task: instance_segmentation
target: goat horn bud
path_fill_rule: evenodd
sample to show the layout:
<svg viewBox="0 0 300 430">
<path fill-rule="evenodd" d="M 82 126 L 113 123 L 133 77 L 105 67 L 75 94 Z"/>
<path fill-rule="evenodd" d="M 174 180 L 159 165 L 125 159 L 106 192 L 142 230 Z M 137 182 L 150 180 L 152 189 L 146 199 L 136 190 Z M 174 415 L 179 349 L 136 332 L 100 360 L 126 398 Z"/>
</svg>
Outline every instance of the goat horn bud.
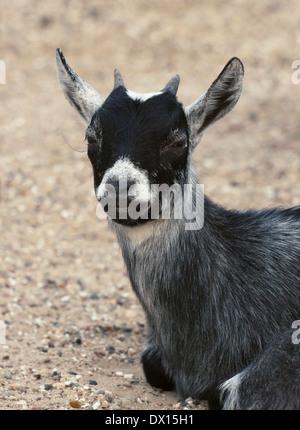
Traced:
<svg viewBox="0 0 300 430">
<path fill-rule="evenodd" d="M 123 79 L 119 70 L 117 69 L 115 69 L 114 72 L 114 89 L 115 89 L 121 86 L 125 87 L 125 85 Z"/>
<path fill-rule="evenodd" d="M 175 97 L 179 86 L 180 80 L 180 78 L 178 74 L 171 79 L 161 91 L 163 92 L 167 92 L 167 91 L 171 92 Z"/>
</svg>

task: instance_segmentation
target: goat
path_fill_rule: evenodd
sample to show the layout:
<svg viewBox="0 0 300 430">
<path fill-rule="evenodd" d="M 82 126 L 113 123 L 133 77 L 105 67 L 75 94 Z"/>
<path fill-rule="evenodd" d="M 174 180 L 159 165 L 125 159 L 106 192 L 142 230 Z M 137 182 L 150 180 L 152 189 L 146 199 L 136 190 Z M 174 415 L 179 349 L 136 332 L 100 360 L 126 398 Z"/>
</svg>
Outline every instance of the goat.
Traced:
<svg viewBox="0 0 300 430">
<path fill-rule="evenodd" d="M 148 328 L 146 347 L 141 359 L 146 379 L 150 385 L 167 390 L 176 390 L 181 398 L 189 397 L 207 400 L 211 409 L 300 409 L 300 345 L 292 341 L 294 322 L 299 320 L 300 308 L 300 207 L 241 211 L 227 210 L 203 196 L 203 206 L 195 205 L 196 196 L 192 196 L 192 204 L 203 216 L 203 222 L 198 222 L 196 228 L 187 228 L 189 219 L 174 216 L 175 199 L 169 201 L 171 208 L 169 219 L 161 217 L 162 202 L 159 198 L 159 216 L 151 220 L 150 210 L 154 200 L 149 190 L 152 184 L 180 185 L 182 189 L 185 184 L 198 185 L 198 180 L 191 161 L 192 153 L 207 128 L 230 111 L 236 104 L 241 94 L 244 72 L 243 64 L 236 56 L 230 60 L 206 92 L 189 106 L 183 107 L 176 97 L 180 76 L 173 77 L 160 92 L 140 94 L 127 90 L 120 72 L 115 69 L 113 90 L 106 99 L 74 72 L 58 47 L 56 55 L 59 79 L 64 95 L 87 122 L 88 155 L 93 168 L 95 195 L 106 210 L 113 197 L 120 196 L 122 186 L 128 193 L 122 211 L 120 202 L 113 205 L 115 216 L 108 216 L 108 223 L 115 233 L 119 242 L 132 287 L 144 310 Z M 129 204 L 134 202 L 137 216 L 129 216 Z M 135 185 L 141 192 L 129 192 Z"/>
</svg>

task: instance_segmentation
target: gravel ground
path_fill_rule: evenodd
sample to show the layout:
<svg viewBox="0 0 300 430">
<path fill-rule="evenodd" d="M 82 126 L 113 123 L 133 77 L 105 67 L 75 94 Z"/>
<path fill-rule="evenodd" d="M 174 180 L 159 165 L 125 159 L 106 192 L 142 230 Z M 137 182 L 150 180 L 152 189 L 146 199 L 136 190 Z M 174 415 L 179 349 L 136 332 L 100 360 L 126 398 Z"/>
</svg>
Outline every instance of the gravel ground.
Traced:
<svg viewBox="0 0 300 430">
<path fill-rule="evenodd" d="M 244 63 L 246 71 L 244 91 L 239 103 L 231 114 L 208 131 L 194 155 L 194 161 L 207 194 L 219 203 L 232 208 L 267 207 L 299 204 L 300 187 L 299 174 L 300 147 L 299 142 L 300 86 L 292 82 L 292 62 L 300 58 L 300 2 L 233 0 L 227 2 L 202 0 L 126 1 L 58 1 L 0 0 L 0 57 L 6 64 L 6 85 L 0 84 L 0 146 L 1 223 L 0 228 L 0 320 L 5 321 L 6 343 L 0 346 L 0 409 L 207 409 L 206 403 L 194 404 L 190 398 L 180 405 L 177 395 L 153 389 L 145 381 L 140 364 L 140 356 L 145 340 L 144 314 L 130 287 L 117 242 L 104 221 L 97 219 L 91 167 L 87 159 L 84 138 L 85 126 L 68 105 L 59 89 L 55 66 L 55 50 L 59 45 L 76 71 L 107 97 L 112 88 L 114 67 L 120 68 L 129 89 L 142 92 L 160 90 L 174 73 L 182 75 L 178 96 L 184 104 L 189 104 L 205 90 L 232 56 L 239 56 Z"/>
</svg>

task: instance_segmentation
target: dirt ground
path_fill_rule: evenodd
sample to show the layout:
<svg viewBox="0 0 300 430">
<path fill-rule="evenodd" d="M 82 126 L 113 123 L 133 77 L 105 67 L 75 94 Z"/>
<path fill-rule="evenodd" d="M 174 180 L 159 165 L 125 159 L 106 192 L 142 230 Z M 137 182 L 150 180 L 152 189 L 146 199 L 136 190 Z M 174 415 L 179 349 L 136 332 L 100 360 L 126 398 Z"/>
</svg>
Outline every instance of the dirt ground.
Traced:
<svg viewBox="0 0 300 430">
<path fill-rule="evenodd" d="M 204 92 L 232 56 L 241 57 L 245 67 L 244 93 L 234 111 L 209 130 L 194 154 L 194 162 L 207 194 L 217 202 L 229 208 L 271 207 L 277 205 L 293 206 L 300 203 L 300 128 L 300 87 L 292 63 L 300 58 L 300 3 L 296 0 L 285 2 L 273 0 L 252 1 L 248 0 L 212 1 L 181 0 L 75 1 L 0 0 L 0 58 L 6 66 L 6 84 L 0 84 L 0 181 L 1 188 L 0 263 L 0 320 L 5 322 L 6 342 L 0 346 L 0 409 L 129 409 L 206 409 L 206 403 L 195 404 L 189 399 L 179 405 L 177 395 L 153 389 L 145 381 L 140 363 L 146 332 L 144 314 L 130 287 L 117 241 L 105 222 L 97 219 L 91 167 L 86 155 L 85 125 L 64 99 L 58 84 L 55 63 L 55 49 L 60 46 L 73 68 L 105 97 L 112 91 L 114 67 L 120 68 L 129 89 L 140 92 L 159 91 L 174 74 L 179 73 L 182 79 L 177 97 L 187 105 Z"/>
</svg>

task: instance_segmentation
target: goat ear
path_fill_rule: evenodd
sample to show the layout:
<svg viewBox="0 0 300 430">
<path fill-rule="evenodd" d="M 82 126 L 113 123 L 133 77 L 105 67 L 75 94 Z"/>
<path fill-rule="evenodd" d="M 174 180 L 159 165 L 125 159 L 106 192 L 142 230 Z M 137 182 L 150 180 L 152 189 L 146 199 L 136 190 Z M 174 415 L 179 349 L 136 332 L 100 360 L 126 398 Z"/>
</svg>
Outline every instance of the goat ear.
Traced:
<svg viewBox="0 0 300 430">
<path fill-rule="evenodd" d="M 205 93 L 193 103 L 185 108 L 185 111 L 190 128 L 191 136 L 191 140 L 195 145 L 200 141 L 203 131 L 216 121 L 226 115 L 235 105 L 239 99 L 241 93 L 244 73 L 244 68 L 242 62 L 234 56 L 226 65 L 215 81 Z"/>
<path fill-rule="evenodd" d="M 62 51 L 58 48 L 56 52 L 56 61 L 59 79 L 62 90 L 66 98 L 69 102 L 81 115 L 87 123 L 89 123 L 94 113 L 104 102 L 103 97 L 92 87 L 73 71 L 66 61 Z"/>
</svg>

